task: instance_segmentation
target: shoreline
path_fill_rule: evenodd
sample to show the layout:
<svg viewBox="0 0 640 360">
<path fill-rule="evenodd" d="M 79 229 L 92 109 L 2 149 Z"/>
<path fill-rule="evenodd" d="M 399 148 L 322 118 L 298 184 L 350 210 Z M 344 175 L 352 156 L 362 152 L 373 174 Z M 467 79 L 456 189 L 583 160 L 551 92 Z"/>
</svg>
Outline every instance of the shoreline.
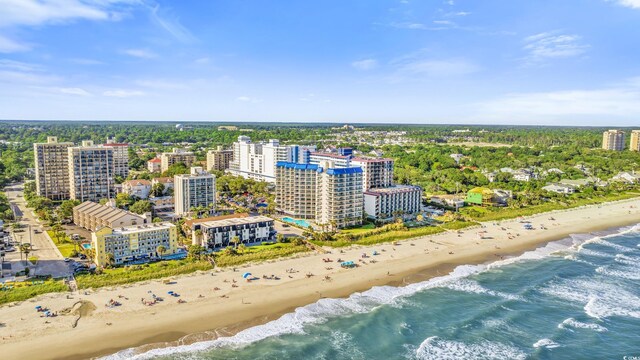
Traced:
<svg viewBox="0 0 640 360">
<path fill-rule="evenodd" d="M 79 359 L 113 354 L 124 349 L 135 348 L 146 351 L 154 348 L 187 344 L 233 334 L 245 329 L 271 321 L 299 307 L 315 302 L 321 298 L 341 298 L 382 285 L 401 286 L 448 274 L 455 266 L 490 263 L 505 257 L 514 256 L 575 234 L 595 232 L 640 223 L 640 199 L 636 198 L 597 205 L 538 214 L 526 217 L 534 224 L 535 230 L 523 230 L 517 219 L 483 223 L 489 239 L 480 239 L 476 233 L 480 228 L 463 228 L 461 237 L 454 231 L 399 241 L 399 245 L 385 244 L 362 246 L 331 250 L 332 254 L 310 254 L 258 264 L 244 265 L 237 273 L 229 269 L 179 276 L 174 285 L 164 285 L 160 279 L 79 294 L 61 293 L 48 294 L 19 303 L 0 307 L 0 318 L 7 319 L 6 326 L 0 328 L 0 349 L 10 358 L 56 358 Z M 81 318 L 76 328 L 69 327 L 73 317 L 65 316 L 50 319 L 48 325 L 33 312 L 35 302 L 58 312 L 81 299 L 94 303 L 97 308 L 93 313 Z M 357 269 L 339 269 L 335 259 L 358 261 L 363 251 L 371 255 Z M 247 270 L 258 276 L 276 274 L 283 279 L 278 281 L 261 279 L 251 283 L 242 283 L 240 275 Z M 151 307 L 143 306 L 138 300 L 149 292 L 165 297 L 165 301 Z M 167 289 L 180 293 L 187 303 L 178 305 L 174 299 L 166 295 Z M 123 302 L 122 306 L 111 309 L 102 305 L 111 298 Z M 285 271 L 294 268 L 300 271 L 291 275 Z M 238 282 L 237 288 L 228 286 L 234 279 Z M 331 258 L 335 262 L 323 263 L 325 257 Z M 372 250 L 377 250 L 381 255 L 371 256 Z M 130 300 L 118 300 L 121 293 Z M 505 232 L 513 233 L 513 239 L 509 239 Z M 305 277 L 306 272 L 314 273 L 312 277 Z M 212 290 L 214 286 L 221 287 L 219 291 Z"/>
</svg>

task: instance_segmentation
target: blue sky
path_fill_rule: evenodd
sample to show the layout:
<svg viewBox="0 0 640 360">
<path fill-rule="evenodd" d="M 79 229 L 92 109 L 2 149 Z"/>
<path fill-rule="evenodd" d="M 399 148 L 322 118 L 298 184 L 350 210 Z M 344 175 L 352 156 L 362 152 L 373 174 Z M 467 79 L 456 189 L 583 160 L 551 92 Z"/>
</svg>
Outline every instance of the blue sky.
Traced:
<svg viewBox="0 0 640 360">
<path fill-rule="evenodd" d="M 525 124 L 556 125 L 640 125 L 640 0 L 481 0 L 329 0 L 317 1 L 181 0 L 0 0 L 0 119 L 281 121 L 336 122 Z"/>
</svg>

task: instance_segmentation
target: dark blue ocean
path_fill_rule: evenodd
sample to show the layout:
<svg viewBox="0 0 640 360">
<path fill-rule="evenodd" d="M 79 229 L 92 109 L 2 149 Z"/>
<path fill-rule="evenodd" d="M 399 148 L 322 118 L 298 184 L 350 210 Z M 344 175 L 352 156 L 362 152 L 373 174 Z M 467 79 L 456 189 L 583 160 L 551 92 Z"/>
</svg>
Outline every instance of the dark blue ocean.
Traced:
<svg viewBox="0 0 640 360">
<path fill-rule="evenodd" d="M 487 265 L 460 266 L 447 276 L 402 287 L 383 286 L 343 299 L 324 299 L 295 311 L 267 324 L 247 329 L 233 336 L 181 346 L 157 349 L 138 355 L 134 350 L 125 350 L 108 358 L 172 359 L 467 359 L 625 359 L 640 358 L 640 226 L 616 230 L 613 234 L 576 235 L 515 258 Z"/>
</svg>

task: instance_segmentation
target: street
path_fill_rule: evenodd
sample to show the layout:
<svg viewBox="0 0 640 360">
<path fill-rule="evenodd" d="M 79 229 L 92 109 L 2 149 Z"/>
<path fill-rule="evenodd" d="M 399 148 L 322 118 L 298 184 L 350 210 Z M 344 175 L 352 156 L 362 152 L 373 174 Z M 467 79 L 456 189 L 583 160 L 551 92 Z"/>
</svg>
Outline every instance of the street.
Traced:
<svg viewBox="0 0 640 360">
<path fill-rule="evenodd" d="M 36 274 L 50 274 L 54 277 L 58 277 L 71 275 L 72 271 L 70 265 L 64 262 L 63 258 L 53 243 L 46 236 L 42 225 L 36 221 L 30 209 L 27 209 L 25 200 L 23 196 L 23 183 L 8 185 L 5 189 L 6 194 L 15 212 L 22 217 L 21 222 L 23 231 L 15 233 L 14 241 L 25 243 L 31 242 L 32 246 L 32 250 L 28 257 L 34 256 L 38 256 L 38 262 L 36 270 Z M 10 272 L 14 273 L 24 268 L 23 262 L 20 262 L 20 251 L 6 253 L 5 261 L 10 263 L 12 267 Z M 38 229 L 38 233 L 34 232 Z"/>
</svg>

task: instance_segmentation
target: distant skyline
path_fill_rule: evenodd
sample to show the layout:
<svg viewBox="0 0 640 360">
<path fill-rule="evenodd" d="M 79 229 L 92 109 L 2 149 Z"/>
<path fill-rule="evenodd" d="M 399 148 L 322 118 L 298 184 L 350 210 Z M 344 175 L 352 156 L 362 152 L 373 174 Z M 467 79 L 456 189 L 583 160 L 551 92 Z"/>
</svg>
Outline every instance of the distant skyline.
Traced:
<svg viewBox="0 0 640 360">
<path fill-rule="evenodd" d="M 626 126 L 640 126 L 640 0 L 542 0 L 538 1 L 460 0 L 415 1 L 409 0 L 244 1 L 78 0 L 0 0 L 0 120 L 120 120 L 371 123 Z"/>
</svg>

